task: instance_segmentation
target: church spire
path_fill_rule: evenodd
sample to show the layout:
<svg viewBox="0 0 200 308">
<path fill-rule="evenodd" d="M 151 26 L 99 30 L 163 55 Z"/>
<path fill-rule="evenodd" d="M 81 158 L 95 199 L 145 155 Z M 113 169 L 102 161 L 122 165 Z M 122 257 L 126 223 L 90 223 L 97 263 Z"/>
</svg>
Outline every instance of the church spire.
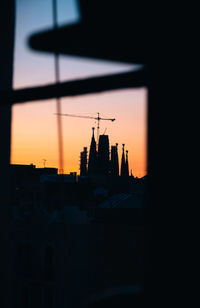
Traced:
<svg viewBox="0 0 200 308">
<path fill-rule="evenodd" d="M 119 165 L 118 152 L 118 143 L 116 143 L 116 166 L 117 174 L 119 177 Z"/>
<path fill-rule="evenodd" d="M 128 156 L 128 150 L 126 150 L 126 175 L 129 176 L 129 169 Z"/>
<path fill-rule="evenodd" d="M 92 135 L 90 149 L 89 155 L 88 168 L 88 174 L 96 174 L 97 160 L 96 142 L 95 140 L 94 133 L 94 129 L 96 128 L 92 127 Z"/>
<path fill-rule="evenodd" d="M 125 159 L 124 148 L 125 144 L 122 144 L 122 152 L 121 167 L 121 176 L 125 176 L 126 174 L 126 166 Z"/>
<path fill-rule="evenodd" d="M 134 178 L 132 171 L 132 168 L 131 171 L 131 178 Z"/>
<path fill-rule="evenodd" d="M 83 150 L 80 154 L 80 175 L 83 176 L 87 175 L 87 147 L 84 147 L 84 152 Z"/>
</svg>

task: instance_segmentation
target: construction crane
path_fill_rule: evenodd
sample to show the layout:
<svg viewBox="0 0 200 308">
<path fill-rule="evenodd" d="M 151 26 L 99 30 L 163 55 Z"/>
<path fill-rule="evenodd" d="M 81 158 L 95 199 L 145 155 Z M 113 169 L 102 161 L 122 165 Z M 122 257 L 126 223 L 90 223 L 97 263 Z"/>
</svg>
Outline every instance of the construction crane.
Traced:
<svg viewBox="0 0 200 308">
<path fill-rule="evenodd" d="M 97 142 L 98 144 L 99 136 L 100 122 L 101 120 L 105 120 L 112 121 L 112 122 L 116 120 L 115 118 L 104 118 L 100 117 L 99 111 L 97 114 L 97 117 L 86 116 L 82 116 L 73 114 L 67 114 L 59 113 L 55 113 L 56 115 L 63 116 L 75 117 L 80 118 L 93 119 L 97 120 Z"/>
</svg>

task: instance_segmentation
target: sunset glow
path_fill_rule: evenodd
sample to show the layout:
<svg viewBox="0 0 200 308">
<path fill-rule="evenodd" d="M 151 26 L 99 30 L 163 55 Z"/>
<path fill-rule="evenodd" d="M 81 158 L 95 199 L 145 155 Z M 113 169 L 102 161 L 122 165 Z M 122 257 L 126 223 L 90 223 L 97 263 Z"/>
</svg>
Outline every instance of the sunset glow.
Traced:
<svg viewBox="0 0 200 308">
<path fill-rule="evenodd" d="M 100 121 L 100 134 L 104 133 L 109 135 L 110 146 L 118 142 L 119 156 L 119 162 L 121 162 L 121 155 L 122 143 L 125 143 L 125 149 L 129 151 L 129 170 L 134 176 L 141 177 L 147 174 L 147 148 L 146 144 L 147 140 L 147 89 L 130 89 L 105 92 L 100 94 L 86 95 L 74 97 L 62 98 L 62 112 L 81 115 L 96 116 L 98 111 L 101 117 L 116 118 L 116 122 Z M 12 130 L 11 163 L 16 164 L 34 164 L 38 167 L 43 167 L 43 159 L 46 159 L 46 167 L 54 167 L 58 168 L 58 145 L 56 116 L 54 114 L 56 111 L 56 103 L 54 99 L 46 101 L 40 101 L 26 104 L 14 105 L 12 109 Z M 49 55 L 34 52 L 27 48 L 25 42 L 29 33 L 51 24 L 51 12 L 49 8 L 43 16 L 41 10 L 39 16 L 37 15 L 40 1 L 29 2 L 29 6 L 25 1 L 17 0 L 17 18 L 15 48 L 14 79 L 14 88 L 20 88 L 50 83 L 55 81 L 53 66 L 53 57 Z M 64 173 L 75 172 L 79 173 L 79 163 L 80 153 L 86 145 L 89 151 L 92 131 L 92 127 L 97 127 L 97 123 L 93 120 L 78 118 L 62 117 L 63 129 L 64 157 Z M 121 63 L 114 63 L 110 62 L 89 60 L 66 56 L 60 58 L 61 81 L 120 72 L 130 71 L 135 66 Z M 44 1 L 46 6 L 50 2 Z"/>
<path fill-rule="evenodd" d="M 86 95 L 81 97 L 71 98 L 64 98 L 62 104 L 63 113 L 68 113 L 95 116 L 97 111 L 104 117 L 116 117 L 116 122 L 100 121 L 100 133 L 104 133 L 105 129 L 109 136 L 110 146 L 117 142 L 119 145 L 119 158 L 121 161 L 121 145 L 125 142 L 125 148 L 129 150 L 129 169 L 132 170 L 134 176 L 143 177 L 146 173 L 146 89 L 140 90 L 132 90 L 116 91 L 93 95 Z M 54 167 L 58 167 L 58 155 L 57 132 L 55 109 L 55 100 L 22 105 L 17 105 L 13 107 L 12 133 L 12 150 L 11 163 L 28 164 L 33 163 L 38 167 L 42 167 L 44 157 L 47 161 L 45 166 Z M 72 171 L 79 172 L 79 155 L 85 145 L 89 148 L 91 139 L 92 127 L 97 127 L 96 120 L 66 117 L 62 117 L 63 126 L 64 158 L 65 173 Z"/>
</svg>

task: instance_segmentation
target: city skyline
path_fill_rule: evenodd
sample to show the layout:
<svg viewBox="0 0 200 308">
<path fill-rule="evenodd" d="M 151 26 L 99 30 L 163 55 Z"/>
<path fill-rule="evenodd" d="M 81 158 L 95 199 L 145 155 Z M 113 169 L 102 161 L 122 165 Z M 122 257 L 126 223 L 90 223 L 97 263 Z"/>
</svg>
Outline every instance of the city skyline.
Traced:
<svg viewBox="0 0 200 308">
<path fill-rule="evenodd" d="M 16 127 L 12 131 L 12 140 L 11 163 L 18 164 L 28 164 L 32 163 L 39 167 L 43 167 L 43 159 L 46 159 L 46 167 L 58 167 L 58 154 L 56 117 L 53 113 L 55 110 L 55 104 L 53 99 L 51 103 L 35 103 L 21 107 L 22 106 L 14 106 L 15 110 L 15 114 L 13 114 L 13 123 L 12 128 Z M 141 101 L 136 104 L 131 104 L 132 108 L 129 116 L 125 110 L 122 114 L 121 106 L 111 115 L 112 110 L 106 109 L 111 112 L 101 115 L 116 116 L 116 121 L 109 123 L 101 121 L 100 128 L 100 134 L 104 134 L 103 133 L 107 127 L 106 134 L 108 134 L 110 139 L 110 145 L 119 144 L 118 148 L 119 158 L 121 162 L 122 148 L 122 144 L 125 143 L 125 148 L 129 150 L 129 170 L 132 171 L 134 176 L 141 177 L 147 174 L 146 169 L 146 120 L 145 113 L 140 109 L 138 110 L 137 104 L 141 104 Z M 79 160 L 80 152 L 85 145 L 89 149 L 91 137 L 91 128 L 96 126 L 95 121 L 86 119 L 67 118 L 63 120 L 64 146 L 64 159 L 65 173 L 74 172 L 79 173 Z M 80 114 L 84 114 L 84 106 L 82 102 L 83 98 L 76 98 L 76 105 L 79 105 Z M 90 96 L 88 104 L 95 110 L 93 102 L 97 100 L 94 94 L 94 97 Z M 70 110 L 68 103 L 68 108 L 63 109 L 67 112 L 73 113 L 73 104 L 70 104 Z M 121 128 L 120 121 L 116 115 L 117 111 L 122 122 L 126 122 L 126 126 Z M 125 94 L 131 101 L 134 94 L 130 92 Z M 109 101 L 109 96 L 113 97 L 115 93 L 104 94 Z M 141 90 L 140 95 L 137 93 L 136 97 L 144 95 Z M 119 92 L 115 99 L 120 100 Z M 101 100 L 98 101 L 99 105 L 101 105 Z M 96 138 L 96 128 L 95 130 L 95 140 Z M 23 107 L 23 113 L 20 111 Z M 96 115 L 94 112 L 90 114 Z"/>
<path fill-rule="evenodd" d="M 62 98 L 62 112 L 83 115 L 97 115 L 98 111 L 102 116 L 117 118 L 114 123 L 101 123 L 100 130 L 101 135 L 106 129 L 106 134 L 109 134 L 111 144 L 119 143 L 119 158 L 121 159 L 121 146 L 124 142 L 129 152 L 129 168 L 135 176 L 141 177 L 146 174 L 147 148 L 146 143 L 147 115 L 147 89 L 135 89 L 112 91 L 96 94 L 70 98 Z M 28 164 L 32 163 L 39 167 L 43 167 L 43 159 L 46 159 L 46 166 L 58 168 L 58 148 L 56 118 L 54 114 L 56 111 L 55 100 L 33 102 L 35 103 L 12 106 L 11 163 L 20 164 Z M 15 89 L 30 86 L 53 83 L 55 79 L 53 65 L 54 58 L 48 54 L 32 52 L 26 45 L 27 37 L 38 29 L 52 26 L 51 1 L 29 1 L 17 0 L 15 46 L 14 79 L 13 85 Z M 89 149 L 91 132 L 91 127 L 96 127 L 95 121 L 82 119 L 62 119 L 63 127 L 64 159 L 65 174 L 71 171 L 79 172 L 79 157 L 81 149 L 86 145 Z M 107 61 L 97 61 L 73 57 L 61 56 L 60 61 L 61 81 L 120 72 L 128 71 L 139 66 Z M 65 22 L 75 21 L 79 18 L 77 8 L 74 1 L 59 1 L 60 8 L 58 12 L 60 25 Z"/>
</svg>

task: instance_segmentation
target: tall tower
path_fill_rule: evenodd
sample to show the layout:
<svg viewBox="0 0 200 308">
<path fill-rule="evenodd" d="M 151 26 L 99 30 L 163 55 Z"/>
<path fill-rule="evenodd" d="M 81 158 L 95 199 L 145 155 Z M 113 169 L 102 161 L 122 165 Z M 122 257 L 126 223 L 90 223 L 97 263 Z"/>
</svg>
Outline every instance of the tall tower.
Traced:
<svg viewBox="0 0 200 308">
<path fill-rule="evenodd" d="M 87 147 L 84 147 L 84 151 L 81 152 L 80 157 L 80 175 L 83 176 L 87 175 Z"/>
<path fill-rule="evenodd" d="M 118 151 L 117 147 L 118 145 L 116 142 L 116 146 L 111 146 L 111 154 L 110 169 L 110 174 L 114 176 L 119 176 L 119 170 L 118 155 Z"/>
<path fill-rule="evenodd" d="M 126 176 L 126 164 L 125 159 L 124 148 L 125 144 L 122 144 L 122 152 L 121 167 L 121 176 Z"/>
<path fill-rule="evenodd" d="M 97 172 L 97 158 L 96 143 L 94 135 L 94 129 L 95 129 L 93 126 L 92 131 L 93 131 L 92 136 L 90 148 L 89 158 L 88 165 L 88 173 L 89 175 L 96 174 Z"/>
<path fill-rule="evenodd" d="M 128 156 L 128 150 L 126 150 L 126 175 L 129 176 L 129 169 Z"/>
<path fill-rule="evenodd" d="M 117 174 L 119 177 L 119 165 L 118 152 L 118 143 L 116 143 L 116 166 Z"/>
<path fill-rule="evenodd" d="M 99 139 L 98 152 L 98 172 L 99 174 L 108 175 L 109 173 L 109 140 L 108 135 L 100 135 Z"/>
</svg>

